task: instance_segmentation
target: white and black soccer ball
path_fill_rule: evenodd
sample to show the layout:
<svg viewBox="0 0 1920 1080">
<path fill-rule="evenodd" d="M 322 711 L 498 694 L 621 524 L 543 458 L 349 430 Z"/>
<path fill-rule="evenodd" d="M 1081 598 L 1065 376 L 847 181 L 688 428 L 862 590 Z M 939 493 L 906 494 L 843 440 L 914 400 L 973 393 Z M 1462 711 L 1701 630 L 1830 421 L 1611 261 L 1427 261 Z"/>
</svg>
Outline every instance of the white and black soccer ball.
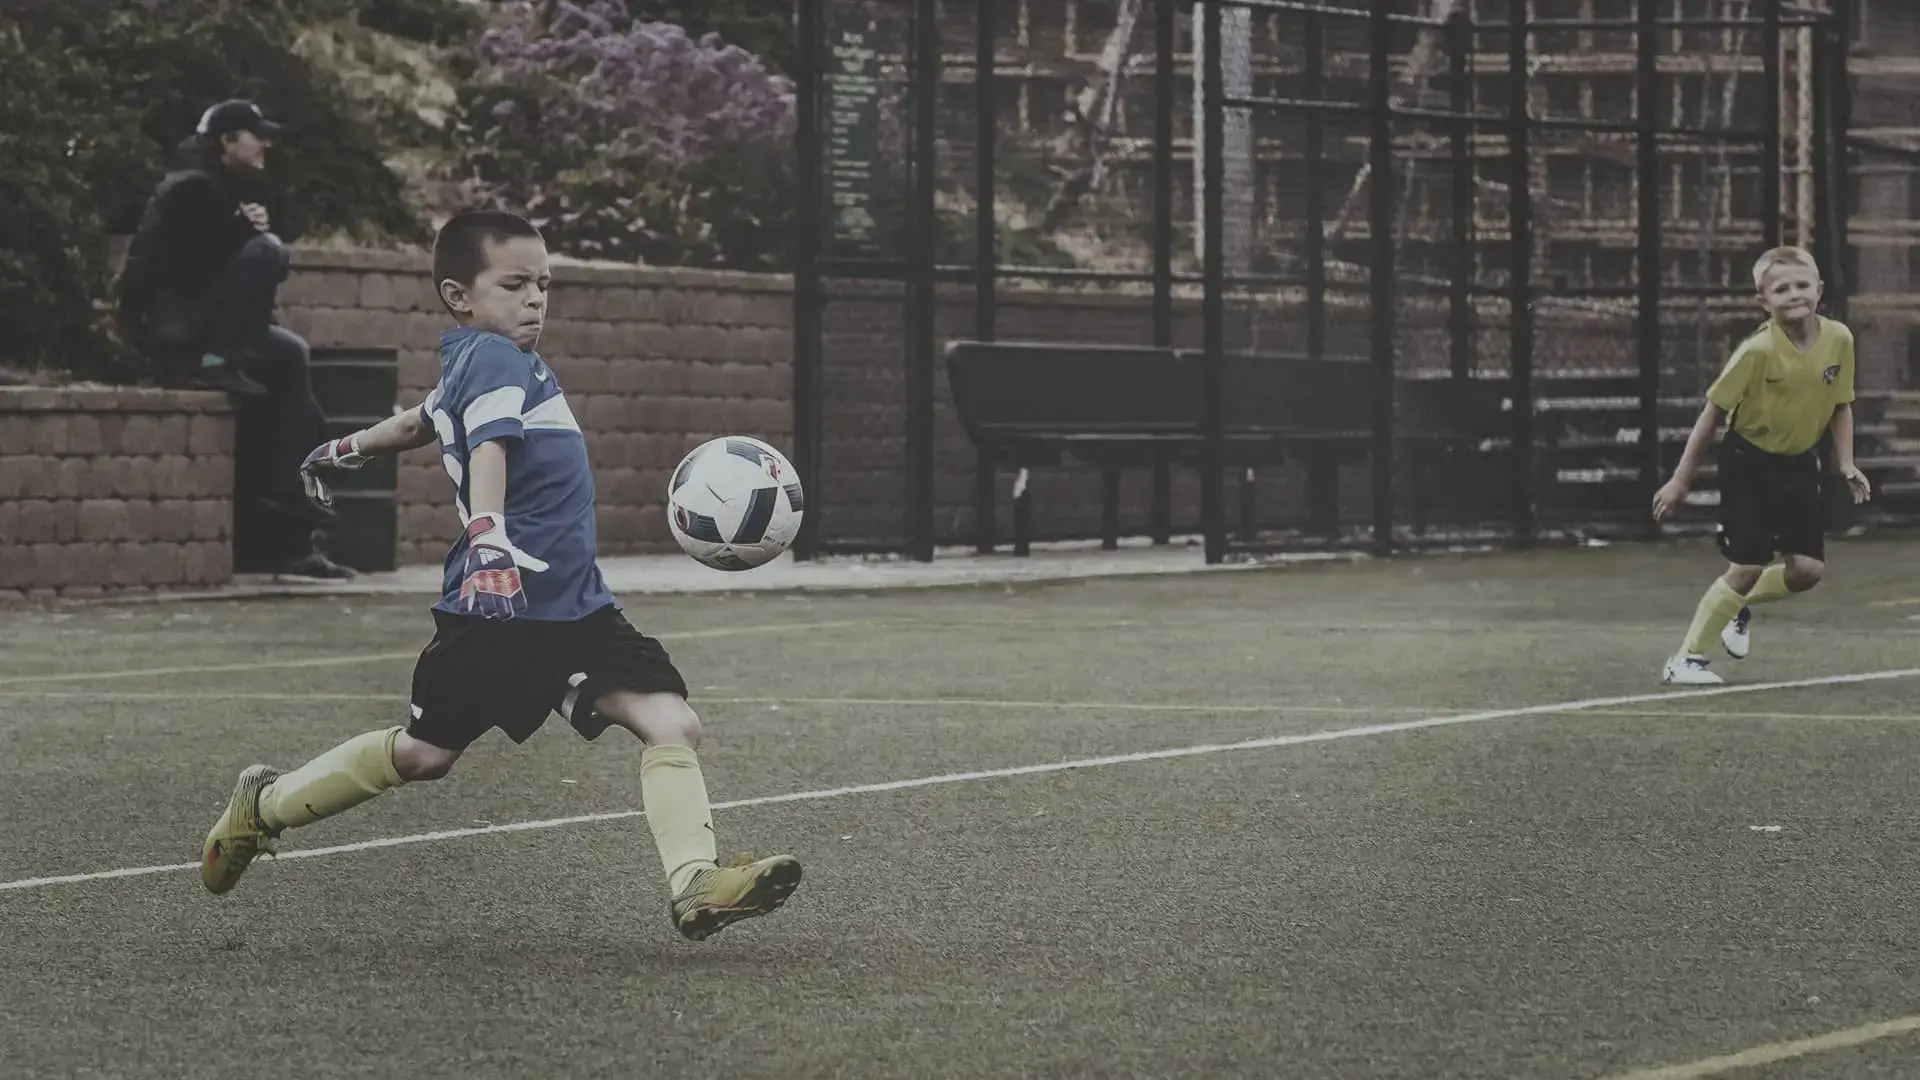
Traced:
<svg viewBox="0 0 1920 1080">
<path fill-rule="evenodd" d="M 745 571 L 766 564 L 792 545 L 803 518 L 804 502 L 802 485 L 791 463 L 773 446 L 753 437 L 734 435 L 708 441 L 687 454 L 672 474 L 667 497 L 667 516 L 672 535 L 686 553 L 704 565 L 723 571 Z"/>
</svg>

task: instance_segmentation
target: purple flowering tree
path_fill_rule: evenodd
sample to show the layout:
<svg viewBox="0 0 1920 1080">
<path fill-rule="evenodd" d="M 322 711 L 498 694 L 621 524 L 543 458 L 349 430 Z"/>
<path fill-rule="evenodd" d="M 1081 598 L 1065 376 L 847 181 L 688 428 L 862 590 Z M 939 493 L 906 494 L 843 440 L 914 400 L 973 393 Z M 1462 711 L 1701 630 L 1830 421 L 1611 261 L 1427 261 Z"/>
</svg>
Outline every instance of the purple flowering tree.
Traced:
<svg viewBox="0 0 1920 1080">
<path fill-rule="evenodd" d="M 708 35 L 697 40 L 672 23 L 633 21 L 618 0 L 561 1 L 553 4 L 510 3 L 478 42 L 478 67 L 462 92 L 457 124 L 466 194 L 471 203 L 526 212 L 540 227 L 556 250 L 580 257 L 665 264 L 768 268 L 783 265 L 793 208 L 793 140 L 796 118 L 793 85 L 747 52 Z"/>
</svg>

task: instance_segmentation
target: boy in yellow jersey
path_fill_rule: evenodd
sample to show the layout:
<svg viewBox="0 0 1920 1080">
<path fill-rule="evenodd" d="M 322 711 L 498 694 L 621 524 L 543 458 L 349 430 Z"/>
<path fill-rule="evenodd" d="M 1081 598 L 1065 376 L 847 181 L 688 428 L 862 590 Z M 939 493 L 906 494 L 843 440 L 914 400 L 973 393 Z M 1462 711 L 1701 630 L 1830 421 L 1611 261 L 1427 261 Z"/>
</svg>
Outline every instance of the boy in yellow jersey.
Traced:
<svg viewBox="0 0 1920 1080">
<path fill-rule="evenodd" d="M 1735 660 L 1748 655 L 1751 606 L 1807 591 L 1820 581 L 1825 569 L 1823 473 L 1816 446 L 1831 427 L 1838 468 L 1857 504 L 1870 496 L 1870 485 L 1854 463 L 1852 411 L 1855 364 L 1852 332 L 1843 324 L 1816 314 L 1823 287 L 1814 259 L 1803 248 L 1783 247 L 1766 251 L 1754 265 L 1754 280 L 1770 320 L 1740 344 L 1711 388 L 1672 477 L 1654 496 L 1652 514 L 1659 521 L 1683 501 L 1723 412 L 1729 414 L 1729 428 L 1719 445 L 1720 549 L 1731 565 L 1702 597 L 1680 651 L 1664 664 L 1662 683 L 1711 686 L 1724 681 L 1709 669 L 1706 651 L 1716 636 Z"/>
</svg>

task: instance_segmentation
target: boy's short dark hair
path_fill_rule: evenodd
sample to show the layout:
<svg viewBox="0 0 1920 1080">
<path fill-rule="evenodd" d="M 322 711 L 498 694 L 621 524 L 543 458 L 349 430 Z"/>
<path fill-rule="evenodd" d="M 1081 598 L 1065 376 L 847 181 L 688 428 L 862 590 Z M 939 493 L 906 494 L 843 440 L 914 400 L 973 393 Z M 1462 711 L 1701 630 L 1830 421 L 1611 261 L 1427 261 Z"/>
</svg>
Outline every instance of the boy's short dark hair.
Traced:
<svg viewBox="0 0 1920 1080">
<path fill-rule="evenodd" d="M 436 236 L 432 256 L 432 271 L 437 294 L 440 282 L 451 279 L 469 288 L 487 265 L 486 246 L 517 238 L 544 239 L 537 227 L 521 215 L 506 210 L 465 210 L 457 213 L 441 226 Z"/>
</svg>

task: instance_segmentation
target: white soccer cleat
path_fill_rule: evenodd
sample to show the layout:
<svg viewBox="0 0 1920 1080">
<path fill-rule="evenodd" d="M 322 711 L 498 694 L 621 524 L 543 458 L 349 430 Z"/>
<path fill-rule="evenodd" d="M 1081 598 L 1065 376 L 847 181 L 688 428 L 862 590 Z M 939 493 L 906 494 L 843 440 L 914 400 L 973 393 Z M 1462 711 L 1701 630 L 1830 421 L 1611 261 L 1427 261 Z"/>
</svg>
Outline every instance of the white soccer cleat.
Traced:
<svg viewBox="0 0 1920 1080">
<path fill-rule="evenodd" d="M 1667 661 L 1664 667 L 1661 680 L 1663 684 L 1693 686 L 1723 685 L 1724 681 L 1720 676 L 1709 670 L 1708 662 L 1704 656 L 1683 653 L 1675 656 Z"/>
<path fill-rule="evenodd" d="M 1749 655 L 1751 611 L 1750 607 L 1743 607 L 1735 617 L 1722 631 L 1721 640 L 1728 655 L 1737 660 L 1745 659 Z"/>
</svg>

